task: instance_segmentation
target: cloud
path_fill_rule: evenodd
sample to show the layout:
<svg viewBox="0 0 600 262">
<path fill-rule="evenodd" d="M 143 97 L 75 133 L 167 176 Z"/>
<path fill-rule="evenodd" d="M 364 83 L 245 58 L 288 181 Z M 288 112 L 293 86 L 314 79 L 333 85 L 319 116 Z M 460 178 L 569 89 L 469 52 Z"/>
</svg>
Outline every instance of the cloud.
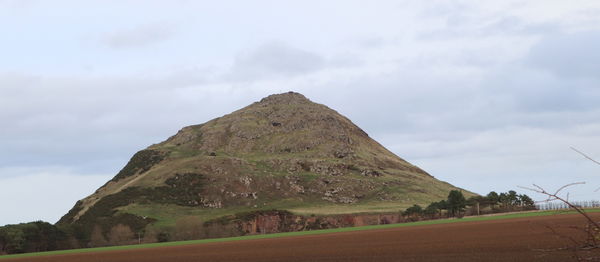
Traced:
<svg viewBox="0 0 600 262">
<path fill-rule="evenodd" d="M 0 0 L 0 6 L 4 6 L 5 8 L 24 9 L 28 8 L 35 5 L 40 0 Z"/>
<path fill-rule="evenodd" d="M 71 208 L 77 200 L 81 199 L 95 191 L 99 187 L 109 180 L 113 175 L 108 175 L 98 174 L 94 175 L 75 173 L 64 167 L 46 166 L 48 167 L 36 168 L 23 167 L 15 168 L 0 168 L 0 202 L 3 209 L 12 211 L 10 212 L 4 212 L 0 219 L 0 225 L 21 223 L 40 220 L 47 221 L 54 223 Z"/>
<path fill-rule="evenodd" d="M 580 200 L 589 200 L 591 196 L 582 193 L 592 193 L 600 184 L 598 173 L 598 167 L 569 149 L 570 145 L 576 147 L 594 156 L 600 156 L 600 151 L 596 147 L 600 142 L 600 138 L 597 134 L 600 129 L 598 122 L 568 126 L 555 130 L 536 127 L 507 127 L 476 133 L 460 138 L 429 138 L 423 139 L 417 134 L 400 135 L 396 133 L 381 137 L 381 142 L 388 145 L 390 149 L 423 168 L 439 179 L 450 181 L 467 189 L 474 190 L 478 193 L 485 194 L 492 190 L 506 191 L 519 185 L 528 186 L 534 183 L 542 185 L 549 189 L 555 189 L 565 184 L 576 181 L 585 181 L 589 184 L 571 191 L 571 197 Z M 534 198 L 541 199 L 541 196 L 533 195 Z"/>
<path fill-rule="evenodd" d="M 256 90 L 246 90 L 219 83 L 206 83 L 204 79 L 197 77 L 204 71 L 194 70 L 181 70 L 166 75 L 115 77 L 108 76 L 94 77 L 57 77 L 17 74 L 0 74 L 0 122 L 11 123 L 0 130 L 0 166 L 14 166 L 75 165 L 84 172 L 97 172 L 116 173 L 135 152 L 153 144 L 164 140 L 185 126 L 204 122 L 260 99 L 264 94 L 255 94 Z"/>
<path fill-rule="evenodd" d="M 546 70 L 530 66 L 525 58 L 525 62 L 521 64 L 512 64 L 498 69 L 494 72 L 488 75 L 483 84 L 488 87 L 486 96 L 505 100 L 505 104 L 510 106 L 517 113 L 537 113 L 560 112 L 584 112 L 600 108 L 597 102 L 600 97 L 600 91 L 596 86 L 600 83 L 599 79 L 588 78 L 582 79 L 558 76 Z"/>
<path fill-rule="evenodd" d="M 124 30 L 111 33 L 105 36 L 103 42 L 109 46 L 116 49 L 122 49 L 142 47 L 153 45 L 167 40 L 171 38 L 176 34 L 174 28 L 171 24 L 161 23 L 154 23 L 152 24 L 146 24 Z"/>
<path fill-rule="evenodd" d="M 595 171 L 579 166 L 587 163 L 568 151 L 568 146 L 585 145 L 581 149 L 593 156 L 600 156 L 597 124 L 600 120 L 599 60 L 594 48 L 598 43 L 598 4 L 592 1 L 578 4 L 544 0 L 524 3 L 511 2 L 417 1 L 380 3 L 366 7 L 358 2 L 332 2 L 318 9 L 299 1 L 297 5 L 284 4 L 276 13 L 264 3 L 254 3 L 234 15 L 228 5 L 190 3 L 184 6 L 155 2 L 140 11 L 137 3 L 127 2 L 119 8 L 89 8 L 90 3 L 69 9 L 50 4 L 28 9 L 30 16 L 8 14 L 4 25 L 21 24 L 25 31 L 8 26 L 3 28 L 12 34 L 0 64 L 0 121 L 7 124 L 0 128 L 0 164 L 6 172 L 0 172 L 0 187 L 5 184 L 15 188 L 27 188 L 32 182 L 17 177 L 62 184 L 85 174 L 115 174 L 137 150 L 166 139 L 183 126 L 201 123 L 245 106 L 270 94 L 294 90 L 347 116 L 385 146 L 438 177 L 477 192 L 513 189 L 517 185 L 548 180 L 563 182 Z M 105 33 L 99 45 L 96 37 L 90 46 L 89 36 Z M 64 213 L 81 195 L 65 201 Z M 81 66 L 90 64 L 94 71 L 80 71 Z M 152 20 L 177 21 L 177 24 L 157 23 Z M 21 2 L 0 0 L 0 4 Z M 56 174 L 56 183 L 47 181 Z"/>
<path fill-rule="evenodd" d="M 322 68 L 325 63 L 325 59 L 318 54 L 314 53 L 290 46 L 280 42 L 271 42 L 262 45 L 252 50 L 240 54 L 236 57 L 233 65 L 231 74 L 228 78 L 234 80 L 250 80 L 271 77 L 290 77 L 314 72 Z"/>
<path fill-rule="evenodd" d="M 600 78 L 600 52 L 598 52 L 598 46 L 600 46 L 600 31 L 588 31 L 569 34 L 556 34 L 547 36 L 532 47 L 527 61 L 533 66 L 547 71 L 559 77 L 576 78 Z"/>
</svg>

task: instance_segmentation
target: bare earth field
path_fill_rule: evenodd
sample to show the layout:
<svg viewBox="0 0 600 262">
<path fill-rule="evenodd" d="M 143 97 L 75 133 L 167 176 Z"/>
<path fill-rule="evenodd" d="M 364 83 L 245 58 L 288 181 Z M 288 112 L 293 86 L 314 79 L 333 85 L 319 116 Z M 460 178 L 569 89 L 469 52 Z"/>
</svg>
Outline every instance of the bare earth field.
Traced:
<svg viewBox="0 0 600 262">
<path fill-rule="evenodd" d="M 92 262 L 99 261 L 176 261 L 180 262 L 195 261 L 420 261 L 570 261 L 573 253 L 569 251 L 547 251 L 547 249 L 555 249 L 568 246 L 570 242 L 556 233 L 581 238 L 581 234 L 568 227 L 572 225 L 583 225 L 584 221 L 579 215 L 555 215 L 498 220 L 405 227 L 314 235 L 187 245 L 141 249 L 98 252 L 6 259 L 1 262 L 16 261 L 54 261 L 58 262 L 83 261 Z M 592 213 L 593 218 L 600 219 L 600 213 Z M 554 233 L 547 226 L 553 227 L 558 232 Z M 600 257 L 600 251 L 596 251 L 596 255 Z"/>
</svg>

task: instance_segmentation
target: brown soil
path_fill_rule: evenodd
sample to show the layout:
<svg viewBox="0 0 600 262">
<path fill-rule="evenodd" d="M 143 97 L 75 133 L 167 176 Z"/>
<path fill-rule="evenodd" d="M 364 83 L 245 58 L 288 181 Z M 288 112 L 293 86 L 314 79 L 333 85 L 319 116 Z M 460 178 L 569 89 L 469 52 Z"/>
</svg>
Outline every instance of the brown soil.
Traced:
<svg viewBox="0 0 600 262">
<path fill-rule="evenodd" d="M 36 257 L 2 260 L 2 262 L 15 261 L 58 261 L 62 262 L 79 261 L 176 261 L 180 262 L 195 261 L 568 261 L 573 259 L 573 252 L 555 250 L 572 244 L 558 233 L 581 239 L 582 234 L 568 227 L 572 225 L 584 225 L 583 219 L 576 214 L 513 219 L 407 227 L 398 228 L 279 238 L 189 245 L 144 249 Z M 600 219 L 600 213 L 595 213 L 593 218 Z M 558 232 L 552 232 L 551 227 Z"/>
</svg>

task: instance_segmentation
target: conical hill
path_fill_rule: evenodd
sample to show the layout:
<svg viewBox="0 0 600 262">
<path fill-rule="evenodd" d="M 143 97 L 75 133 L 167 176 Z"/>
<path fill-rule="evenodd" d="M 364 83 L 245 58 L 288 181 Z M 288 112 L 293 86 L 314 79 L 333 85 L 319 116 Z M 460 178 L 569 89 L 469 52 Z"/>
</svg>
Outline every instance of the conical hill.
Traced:
<svg viewBox="0 0 600 262">
<path fill-rule="evenodd" d="M 169 226 L 180 217 L 193 216 L 206 220 L 242 211 L 282 209 L 301 214 L 325 214 L 388 211 L 397 211 L 413 204 L 425 204 L 445 198 L 450 190 L 457 188 L 447 183 L 437 180 L 426 172 L 395 155 L 370 137 L 347 118 L 326 106 L 312 102 L 300 94 L 291 92 L 270 96 L 232 113 L 201 124 L 185 127 L 162 143 L 156 144 L 136 153 L 125 167 L 111 180 L 91 195 L 80 201 L 58 223 L 81 224 L 88 228 L 97 225 L 107 228 L 119 223 L 141 228 L 151 223 Z"/>
</svg>

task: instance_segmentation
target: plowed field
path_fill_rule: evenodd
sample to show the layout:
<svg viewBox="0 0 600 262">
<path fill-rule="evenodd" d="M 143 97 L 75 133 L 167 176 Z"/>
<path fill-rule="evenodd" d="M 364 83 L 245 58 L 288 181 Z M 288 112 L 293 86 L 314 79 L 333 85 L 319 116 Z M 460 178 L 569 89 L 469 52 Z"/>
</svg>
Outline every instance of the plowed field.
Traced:
<svg viewBox="0 0 600 262">
<path fill-rule="evenodd" d="M 326 234 L 199 244 L 139 249 L 45 256 L 9 259 L 3 259 L 2 262 L 15 261 L 46 261 L 67 262 L 84 261 L 88 262 L 121 261 L 143 261 L 147 262 L 160 261 L 178 262 L 199 261 L 357 261 L 570 261 L 573 255 L 571 251 L 552 251 L 572 244 L 564 237 L 569 236 L 579 239 L 585 236 L 575 230 L 568 227 L 572 225 L 584 225 L 584 221 L 579 215 L 554 215 L 511 219 L 405 227 Z M 600 219 L 600 213 L 592 213 L 594 218 Z"/>
</svg>

